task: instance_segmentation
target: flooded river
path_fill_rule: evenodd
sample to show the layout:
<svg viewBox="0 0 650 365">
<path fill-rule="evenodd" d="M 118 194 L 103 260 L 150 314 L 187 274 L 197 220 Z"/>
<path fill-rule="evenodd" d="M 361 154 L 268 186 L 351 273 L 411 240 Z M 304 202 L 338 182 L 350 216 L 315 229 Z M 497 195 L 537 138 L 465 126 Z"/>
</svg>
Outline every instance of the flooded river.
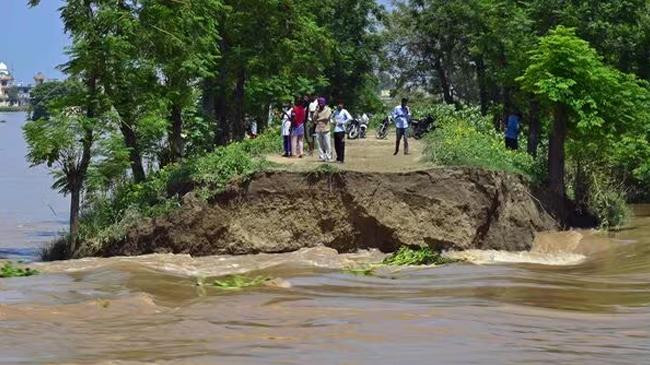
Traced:
<svg viewBox="0 0 650 365">
<path fill-rule="evenodd" d="M 17 364 L 50 363 L 87 364 L 97 363 L 242 364 L 543 364 L 647 364 L 650 358 L 650 206 L 637 206 L 635 219 L 628 229 L 610 235 L 587 231 L 539 235 L 532 253 L 477 251 L 450 254 L 469 261 L 440 267 L 379 269 L 374 276 L 357 276 L 346 272 L 345 268 L 381 260 L 383 256 L 375 251 L 341 256 L 328 249 L 317 248 L 279 255 L 193 258 L 181 255 L 155 255 L 133 258 L 89 259 L 32 265 L 42 272 L 40 276 L 0 280 L 0 363 Z M 275 279 L 263 287 L 234 291 L 218 289 L 210 284 L 213 278 L 232 273 L 267 276 Z M 14 243 L 34 247 L 34 237 L 3 223 L 0 227 L 0 241 L 5 245 L 5 236 L 15 235 Z M 6 195 L 2 195 L 2 216 L 25 208 L 16 198 L 5 205 Z M 40 213 L 20 224 L 49 228 L 49 217 Z M 49 186 L 47 180 L 31 194 L 36 194 Z M 7 190 L 3 177 L 0 190 Z"/>
</svg>

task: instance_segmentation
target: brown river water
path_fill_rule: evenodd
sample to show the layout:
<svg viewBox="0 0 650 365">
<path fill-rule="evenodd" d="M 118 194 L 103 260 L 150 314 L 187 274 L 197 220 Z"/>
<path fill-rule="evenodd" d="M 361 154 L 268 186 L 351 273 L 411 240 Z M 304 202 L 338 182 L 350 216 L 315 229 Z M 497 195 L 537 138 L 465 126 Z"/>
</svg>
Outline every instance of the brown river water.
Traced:
<svg viewBox="0 0 650 365">
<path fill-rule="evenodd" d="M 375 251 L 340 256 L 330 249 L 319 248 L 278 255 L 194 258 L 183 255 L 153 255 L 133 258 L 87 259 L 63 262 L 31 264 L 43 273 L 29 278 L 0 279 L 0 363 L 129 364 L 409 364 L 641 364 L 650 362 L 650 206 L 636 206 L 636 217 L 627 229 L 611 234 L 588 231 L 540 234 L 532 252 L 473 251 L 449 254 L 469 261 L 440 267 L 380 268 L 374 276 L 356 276 L 345 271 L 346 267 L 382 260 L 383 255 Z M 42 243 L 22 231 L 31 226 L 45 239 L 56 227 L 36 213 L 31 224 L 27 213 L 21 222 L 0 224 L 0 237 L 14 237 L 0 241 L 12 253 L 33 250 Z M 209 284 L 214 277 L 235 273 L 270 276 L 275 279 L 263 287 L 232 291 L 218 289 Z M 3 194 L 2 211 L 11 211 Z"/>
</svg>

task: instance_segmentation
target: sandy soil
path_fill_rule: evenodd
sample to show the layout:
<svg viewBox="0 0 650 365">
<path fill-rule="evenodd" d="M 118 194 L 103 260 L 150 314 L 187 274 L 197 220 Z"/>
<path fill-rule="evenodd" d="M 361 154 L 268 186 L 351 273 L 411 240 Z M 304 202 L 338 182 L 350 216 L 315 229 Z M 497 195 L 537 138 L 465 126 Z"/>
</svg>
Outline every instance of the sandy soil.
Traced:
<svg viewBox="0 0 650 365">
<path fill-rule="evenodd" d="M 397 156 L 393 156 L 394 148 L 394 134 L 389 135 L 387 139 L 379 140 L 374 137 L 374 132 L 370 132 L 368 138 L 359 140 L 346 140 L 346 160 L 344 164 L 335 164 L 339 169 L 364 172 L 404 172 L 428 168 L 434 166 L 422 160 L 423 143 L 412 138 L 409 139 L 410 155 L 404 155 L 402 149 Z M 303 159 L 295 158 L 286 158 L 279 155 L 267 155 L 268 160 L 281 166 L 283 170 L 300 171 L 313 169 L 324 163 L 318 161 L 318 155 L 316 150 L 313 156 L 305 155 Z"/>
</svg>

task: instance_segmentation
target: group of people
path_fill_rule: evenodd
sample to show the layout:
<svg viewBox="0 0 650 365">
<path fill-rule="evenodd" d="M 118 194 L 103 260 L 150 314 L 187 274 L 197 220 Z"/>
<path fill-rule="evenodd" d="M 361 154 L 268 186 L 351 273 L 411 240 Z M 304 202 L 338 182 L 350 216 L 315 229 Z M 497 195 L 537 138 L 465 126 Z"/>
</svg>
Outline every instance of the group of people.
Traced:
<svg viewBox="0 0 650 365">
<path fill-rule="evenodd" d="M 331 110 L 324 97 L 305 98 L 297 99 L 293 106 L 284 108 L 282 112 L 282 134 L 284 141 L 284 157 L 290 157 L 303 158 L 305 153 L 303 144 L 307 143 L 307 153 L 311 155 L 318 149 L 318 156 L 320 161 L 328 162 L 333 160 L 331 144 L 331 125 L 333 124 L 334 149 L 336 154 L 336 162 L 345 163 L 345 137 L 347 124 L 354 119 L 344 107 L 343 103 L 339 102 L 335 110 Z"/>
<path fill-rule="evenodd" d="M 283 137 L 284 151 L 283 157 L 303 158 L 305 153 L 303 144 L 307 143 L 307 154 L 312 155 L 317 149 L 319 161 L 328 162 L 333 161 L 333 157 L 331 145 L 331 128 L 333 124 L 334 151 L 337 163 L 345 163 L 345 145 L 346 127 L 353 119 L 352 115 L 345 109 L 343 102 L 339 101 L 334 111 L 328 105 L 325 97 L 304 97 L 297 98 L 293 106 L 285 106 L 282 110 L 282 125 L 281 132 Z M 401 140 L 404 139 L 404 153 L 409 155 L 407 133 L 412 114 L 408 105 L 408 99 L 404 98 L 400 105 L 394 108 L 392 114 L 397 130 L 394 156 L 398 154 Z"/>
</svg>

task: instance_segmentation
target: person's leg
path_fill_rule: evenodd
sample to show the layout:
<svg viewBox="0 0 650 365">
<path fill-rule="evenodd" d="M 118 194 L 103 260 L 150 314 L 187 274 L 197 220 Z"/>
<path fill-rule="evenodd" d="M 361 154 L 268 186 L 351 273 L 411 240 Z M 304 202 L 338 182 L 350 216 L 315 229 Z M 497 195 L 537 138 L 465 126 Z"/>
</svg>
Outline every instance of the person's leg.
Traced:
<svg viewBox="0 0 650 365">
<path fill-rule="evenodd" d="M 302 136 L 298 136 L 298 147 L 297 145 L 298 152 L 298 156 L 301 157 L 303 156 L 304 152 L 304 145 L 303 138 L 304 140 L 304 135 Z"/>
<path fill-rule="evenodd" d="M 404 154 L 407 155 L 409 154 L 408 134 L 408 129 L 405 128 L 403 133 L 404 143 Z"/>
<path fill-rule="evenodd" d="M 395 148 L 394 155 L 397 155 L 399 151 L 400 142 L 403 135 L 404 129 L 402 128 L 396 128 L 396 143 Z"/>
<path fill-rule="evenodd" d="M 316 133 L 315 138 L 315 146 L 318 152 L 318 157 L 321 161 L 324 159 L 323 154 L 323 150 L 322 133 Z"/>
<path fill-rule="evenodd" d="M 331 141 L 330 132 L 325 132 L 323 135 L 324 144 L 325 148 L 325 161 L 331 161 L 332 159 L 332 152 Z"/>
<path fill-rule="evenodd" d="M 291 156 L 298 156 L 298 136 L 294 134 L 292 134 L 291 137 Z"/>
<path fill-rule="evenodd" d="M 340 162 L 343 163 L 345 162 L 345 150 L 346 138 L 346 134 L 344 131 L 341 136 L 341 155 Z"/>
<path fill-rule="evenodd" d="M 338 161 L 340 154 L 340 149 L 339 136 L 339 132 L 334 132 L 334 137 L 333 135 L 334 141 L 334 148 L 336 155 L 336 160 Z"/>
<path fill-rule="evenodd" d="M 344 144 L 345 132 L 335 132 L 334 135 L 335 142 L 336 156 L 336 160 L 340 162 L 344 162 Z"/>
<path fill-rule="evenodd" d="M 283 140 L 284 154 L 286 156 L 290 156 L 291 154 L 290 140 L 290 136 L 283 136 Z"/>
</svg>

